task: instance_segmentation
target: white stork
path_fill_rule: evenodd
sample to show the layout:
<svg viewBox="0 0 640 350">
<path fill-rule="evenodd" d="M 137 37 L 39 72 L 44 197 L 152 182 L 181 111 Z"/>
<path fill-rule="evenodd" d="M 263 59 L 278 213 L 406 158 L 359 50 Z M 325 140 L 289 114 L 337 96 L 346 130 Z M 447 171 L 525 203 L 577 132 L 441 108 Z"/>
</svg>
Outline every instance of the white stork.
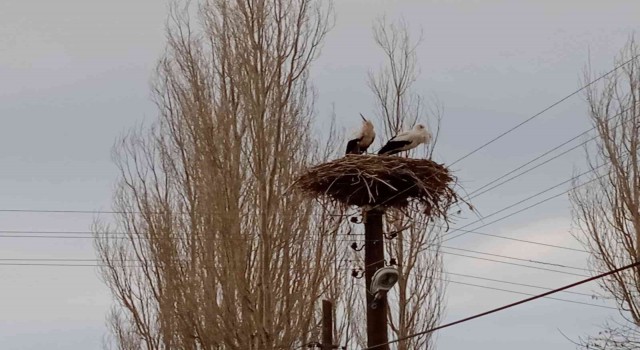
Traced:
<svg viewBox="0 0 640 350">
<path fill-rule="evenodd" d="M 412 130 L 401 132 L 389 140 L 378 152 L 379 155 L 390 155 L 415 148 L 422 143 L 426 144 L 430 142 L 432 137 L 431 133 L 427 130 L 425 126 L 421 124 L 416 124 Z"/>
<path fill-rule="evenodd" d="M 361 154 L 366 152 L 368 148 L 373 142 L 375 138 L 375 134 L 374 127 L 371 121 L 367 120 L 361 113 L 360 115 L 363 120 L 363 123 L 361 127 L 352 137 L 347 144 L 346 154 Z"/>
</svg>

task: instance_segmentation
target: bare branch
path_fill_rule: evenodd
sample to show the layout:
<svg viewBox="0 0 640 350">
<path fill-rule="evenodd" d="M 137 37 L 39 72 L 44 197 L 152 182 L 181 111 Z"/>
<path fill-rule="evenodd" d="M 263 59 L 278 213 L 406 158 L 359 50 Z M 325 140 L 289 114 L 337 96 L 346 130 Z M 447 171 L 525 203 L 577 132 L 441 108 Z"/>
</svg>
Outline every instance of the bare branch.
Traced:
<svg viewBox="0 0 640 350">
<path fill-rule="evenodd" d="M 632 37 L 615 62 L 618 65 L 636 56 L 618 72 L 607 77 L 602 87 L 591 86 L 586 93 L 590 116 L 599 138 L 595 147 L 586 149 L 586 156 L 594 181 L 591 185 L 574 189 L 570 197 L 573 208 L 573 214 L 578 230 L 574 234 L 591 253 L 590 263 L 596 272 L 608 271 L 640 259 L 640 157 L 640 63 L 637 58 L 640 50 Z M 598 349 L 637 349 L 640 338 L 640 269 L 632 269 L 601 280 L 600 286 L 617 301 L 621 315 L 627 324 L 605 324 L 602 331 L 596 336 L 591 336 L 578 342 L 583 348 Z M 592 74 L 588 69 L 583 79 L 590 79 Z"/>
</svg>

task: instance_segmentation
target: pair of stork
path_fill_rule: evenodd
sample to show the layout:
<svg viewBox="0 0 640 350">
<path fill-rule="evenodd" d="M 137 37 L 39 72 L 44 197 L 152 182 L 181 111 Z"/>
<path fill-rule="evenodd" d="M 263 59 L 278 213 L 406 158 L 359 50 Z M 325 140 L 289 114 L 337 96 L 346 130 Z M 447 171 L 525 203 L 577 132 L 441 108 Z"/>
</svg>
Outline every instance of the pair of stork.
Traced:
<svg viewBox="0 0 640 350">
<path fill-rule="evenodd" d="M 429 131 L 421 124 L 417 124 L 410 130 L 399 133 L 390 139 L 378 152 L 379 155 L 390 155 L 409 150 L 414 148 L 421 144 L 429 143 L 432 137 Z M 347 144 L 346 154 L 361 154 L 366 152 L 368 148 L 373 142 L 375 138 L 375 131 L 372 123 L 361 115 L 363 122 L 361 128 L 357 131 Z"/>
</svg>

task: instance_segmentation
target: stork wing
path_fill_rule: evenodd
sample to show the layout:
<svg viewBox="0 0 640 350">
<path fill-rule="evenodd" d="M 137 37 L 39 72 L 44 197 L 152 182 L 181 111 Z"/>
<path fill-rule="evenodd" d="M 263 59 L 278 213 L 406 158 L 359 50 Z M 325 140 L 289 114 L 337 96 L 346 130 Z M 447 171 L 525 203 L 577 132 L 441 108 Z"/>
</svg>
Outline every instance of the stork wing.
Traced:
<svg viewBox="0 0 640 350">
<path fill-rule="evenodd" d="M 360 148 L 358 144 L 358 142 L 361 140 L 359 139 L 352 139 L 347 143 L 346 154 L 360 154 Z"/>
<path fill-rule="evenodd" d="M 392 141 L 408 141 L 408 139 L 411 133 L 411 131 L 406 131 L 399 133 L 389 140 Z"/>
<path fill-rule="evenodd" d="M 379 155 L 383 154 L 387 154 L 389 155 L 401 152 L 401 148 L 409 144 L 411 144 L 411 141 L 401 141 L 403 140 L 398 141 L 391 139 L 381 148 L 378 152 Z"/>
</svg>

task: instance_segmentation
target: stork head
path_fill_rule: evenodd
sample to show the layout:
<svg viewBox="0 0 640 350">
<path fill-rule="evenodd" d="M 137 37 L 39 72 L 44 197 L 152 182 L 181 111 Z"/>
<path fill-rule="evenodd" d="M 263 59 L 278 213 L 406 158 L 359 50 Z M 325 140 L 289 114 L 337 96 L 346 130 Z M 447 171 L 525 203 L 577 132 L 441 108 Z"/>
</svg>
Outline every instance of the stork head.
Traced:
<svg viewBox="0 0 640 350">
<path fill-rule="evenodd" d="M 363 121 L 363 125 L 365 129 L 369 130 L 373 130 L 373 125 L 371 121 L 366 119 L 361 113 L 360 116 L 361 117 Z"/>
<path fill-rule="evenodd" d="M 423 124 L 416 124 L 413 129 L 418 132 L 419 132 L 422 137 L 422 142 L 425 143 L 429 143 L 432 137 L 432 135 L 431 134 Z"/>
</svg>

